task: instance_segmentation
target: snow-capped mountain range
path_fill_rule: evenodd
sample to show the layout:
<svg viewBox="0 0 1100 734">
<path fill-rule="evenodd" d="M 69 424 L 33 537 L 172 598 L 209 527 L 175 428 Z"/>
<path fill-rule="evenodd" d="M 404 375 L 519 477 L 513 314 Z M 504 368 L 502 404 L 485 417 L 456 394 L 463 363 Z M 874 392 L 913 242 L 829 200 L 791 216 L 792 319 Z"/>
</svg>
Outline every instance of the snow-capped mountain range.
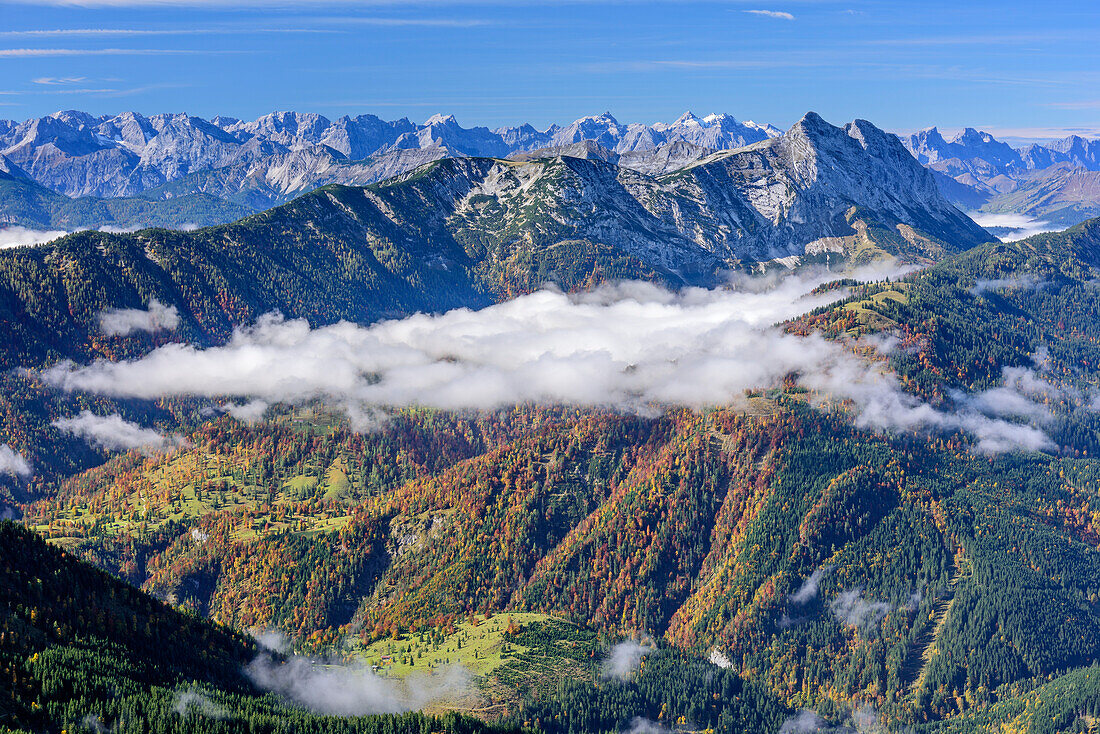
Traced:
<svg viewBox="0 0 1100 734">
<path fill-rule="evenodd" d="M 837 128 L 811 112 L 781 135 L 755 129 L 757 141 L 719 152 L 673 136 L 684 130 L 710 136 L 733 134 L 729 121 L 683 119 L 652 133 L 666 136 L 655 149 L 606 116 L 579 121 L 577 129 L 523 144 L 559 143 L 502 157 L 503 151 L 469 147 L 454 155 L 443 143 L 452 121 L 439 119 L 389 145 L 438 143 L 428 148 L 389 148 L 381 157 L 410 164 L 375 187 L 326 187 L 239 225 L 245 230 L 272 226 L 279 232 L 356 231 L 376 248 L 389 239 L 398 252 L 454 242 L 453 252 L 437 265 L 448 272 L 478 253 L 493 253 L 493 268 L 512 268 L 508 263 L 546 260 L 532 277 L 544 278 L 576 261 L 595 258 L 607 272 L 656 273 L 669 282 L 701 283 L 725 268 L 758 268 L 777 260 L 788 266 L 807 261 L 833 265 L 845 260 L 863 263 L 890 256 L 925 263 L 953 250 L 989 240 L 989 235 L 944 198 L 932 173 L 914 159 L 898 138 L 861 119 Z M 292 151 L 296 141 L 308 138 L 333 140 L 329 127 L 300 120 L 267 118 L 248 125 L 252 149 L 315 153 L 331 147 L 316 141 Z M 171 164 L 182 177 L 159 189 L 165 195 L 182 182 L 204 181 L 242 190 L 241 162 L 188 174 L 183 163 L 195 148 L 184 148 L 180 155 L 148 158 L 161 166 L 142 169 L 147 177 Z M 112 146 L 97 142 L 87 157 L 138 147 L 161 151 L 133 117 L 117 128 L 99 127 L 103 140 L 131 142 Z M 242 122 L 219 120 L 190 126 L 214 141 L 209 150 L 224 149 L 241 134 Z M 342 158 L 329 170 L 348 176 L 364 174 L 373 163 Z M 488 147 L 491 131 L 474 131 L 464 139 Z M 198 195 L 189 193 L 153 203 L 164 205 L 182 204 Z M 434 150 L 439 159 L 413 167 L 412 162 Z M 38 148 L 55 156 L 66 153 L 53 143 Z M 322 205 L 345 213 L 336 217 L 313 210 Z M 162 118 L 150 127 L 185 124 Z M 68 155 L 88 150 L 68 142 Z M 131 206 L 146 199 L 111 199 Z M 593 134 L 621 152 L 585 137 Z M 19 183 L 8 173 L 7 185 Z"/>
<path fill-rule="evenodd" d="M 249 122 L 221 116 L 208 120 L 183 114 L 159 114 L 148 117 L 132 112 L 98 118 L 76 110 L 19 122 L 0 120 L 0 168 L 69 196 L 169 198 L 187 193 L 204 193 L 266 207 L 327 182 L 369 184 L 442 157 L 463 156 L 505 157 L 518 153 L 591 141 L 617 154 L 654 151 L 670 143 L 684 142 L 709 151 L 735 148 L 780 135 L 779 129 L 721 114 L 699 118 L 689 112 L 670 124 L 619 123 L 610 113 L 579 119 L 564 127 L 555 125 L 541 132 L 530 125 L 492 129 L 460 126 L 453 116 L 435 115 L 420 125 L 405 119 L 386 121 L 370 114 L 332 120 L 316 114 L 277 112 Z"/>
<path fill-rule="evenodd" d="M 971 128 L 965 129 L 948 142 L 935 127 L 902 137 L 902 142 L 917 160 L 933 171 L 945 195 L 960 207 L 995 214 L 1013 214 L 1040 219 L 1051 226 L 1064 227 L 1100 215 L 1100 140 L 1073 135 L 1044 145 L 1032 144 L 1018 149 L 998 140 L 991 134 Z"/>
<path fill-rule="evenodd" d="M 365 185 L 399 175 L 445 157 L 531 158 L 561 156 L 596 159 L 654 176 L 686 167 L 716 152 L 739 149 L 782 136 L 780 129 L 720 113 L 701 117 L 688 112 L 671 123 L 622 123 L 609 113 L 581 118 L 565 126 L 462 127 L 452 115 L 435 115 L 421 125 L 406 119 L 387 121 L 370 114 L 332 120 L 317 114 L 278 112 L 250 121 L 220 116 L 208 120 L 183 114 L 93 116 L 74 110 L 19 122 L 0 120 L 0 173 L 15 181 L 23 179 L 69 197 L 134 198 L 173 203 L 164 220 L 221 221 L 189 214 L 212 197 L 246 212 L 265 209 L 325 184 Z M 900 137 L 905 148 L 933 174 L 946 198 L 964 210 L 1026 214 L 1064 227 L 1100 213 L 1100 141 L 1073 136 L 1048 144 L 1015 149 L 986 132 L 968 128 L 949 141 L 935 128 Z M 30 222 L 22 208 L 16 213 L 0 210 L 4 222 Z"/>
</svg>

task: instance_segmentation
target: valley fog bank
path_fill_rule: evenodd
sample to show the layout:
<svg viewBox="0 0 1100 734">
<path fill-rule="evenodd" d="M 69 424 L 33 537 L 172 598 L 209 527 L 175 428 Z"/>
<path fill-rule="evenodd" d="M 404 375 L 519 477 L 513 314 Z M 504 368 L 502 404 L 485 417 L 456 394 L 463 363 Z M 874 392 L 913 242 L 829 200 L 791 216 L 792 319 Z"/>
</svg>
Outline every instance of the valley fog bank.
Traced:
<svg viewBox="0 0 1100 734">
<path fill-rule="evenodd" d="M 356 430 L 367 430 L 385 418 L 385 410 L 417 405 L 450 410 L 490 410 L 523 403 L 576 405 L 651 414 L 673 407 L 701 408 L 745 403 L 745 391 L 779 385 L 790 375 L 813 392 L 812 401 L 850 401 L 858 425 L 883 431 L 963 431 L 975 436 L 980 452 L 1054 448 L 1042 427 L 1037 378 L 1025 380 L 1017 374 L 987 400 L 982 396 L 960 397 L 952 411 L 938 410 L 906 393 L 881 364 L 858 357 L 844 342 L 788 333 L 778 324 L 839 298 L 837 290 L 815 295 L 813 289 L 836 276 L 819 272 L 766 279 L 738 278 L 722 289 L 669 291 L 648 283 L 626 282 L 575 295 L 547 289 L 478 311 L 460 309 L 361 326 L 345 322 L 318 328 L 271 313 L 250 327 L 237 330 L 226 345 L 204 349 L 185 344 L 167 344 L 136 360 L 83 365 L 65 361 L 41 373 L 45 382 L 65 390 L 125 398 L 156 399 L 169 396 L 234 397 L 252 401 L 224 406 L 242 418 L 257 419 L 269 403 L 298 405 L 317 400 L 345 410 Z M 887 276 L 882 270 L 855 273 L 862 280 Z M 866 345 L 885 353 L 891 348 L 889 339 Z"/>
</svg>

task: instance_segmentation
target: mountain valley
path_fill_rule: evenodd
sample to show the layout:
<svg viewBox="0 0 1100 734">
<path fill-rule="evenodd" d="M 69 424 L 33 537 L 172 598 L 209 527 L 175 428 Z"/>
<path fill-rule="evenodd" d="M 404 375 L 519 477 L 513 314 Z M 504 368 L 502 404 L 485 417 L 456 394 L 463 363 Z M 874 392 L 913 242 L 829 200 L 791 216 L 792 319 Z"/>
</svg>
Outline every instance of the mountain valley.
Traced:
<svg viewBox="0 0 1100 734">
<path fill-rule="evenodd" d="M 444 155 L 365 186 L 328 183 L 257 214 L 193 231 L 76 232 L 46 244 L 0 250 L 0 574 L 0 671 L 12 685 L 0 698 L 0 724 L 17 731 L 393 731 L 498 732 L 741 731 L 1088 732 L 1100 711 L 1100 381 L 1100 221 L 1001 243 L 951 204 L 941 181 L 895 137 L 860 119 L 838 128 L 810 112 L 785 133 L 715 119 L 642 129 L 599 118 L 546 134 L 524 129 L 471 133 L 461 156 Z M 453 119 L 395 129 L 296 118 L 258 126 L 221 119 L 199 129 L 228 150 L 245 133 L 288 148 L 307 136 L 347 157 L 372 145 L 417 156 L 449 139 Z M 131 169 L 146 188 L 104 202 L 174 203 L 158 217 L 184 217 L 186 195 L 150 199 L 150 192 L 209 172 L 186 171 L 171 181 L 152 164 Z M 96 133 L 137 143 L 149 128 L 136 118 Z M 74 196 L 109 195 L 74 183 Z"/>
</svg>

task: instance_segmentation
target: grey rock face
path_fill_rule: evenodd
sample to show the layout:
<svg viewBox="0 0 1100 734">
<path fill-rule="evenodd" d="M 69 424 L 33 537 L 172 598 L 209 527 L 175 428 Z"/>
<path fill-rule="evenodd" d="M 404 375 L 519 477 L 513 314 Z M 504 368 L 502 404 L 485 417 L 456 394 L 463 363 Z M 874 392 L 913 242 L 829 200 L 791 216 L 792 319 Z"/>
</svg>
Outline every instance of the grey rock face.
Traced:
<svg viewBox="0 0 1100 734">
<path fill-rule="evenodd" d="M 276 112 L 248 122 L 222 116 L 207 120 L 182 114 L 161 114 L 148 117 L 132 112 L 97 118 L 82 112 L 66 111 L 24 122 L 0 121 L 0 156 L 38 183 L 68 196 L 120 197 L 151 194 L 155 197 L 203 192 L 267 207 L 328 182 L 367 184 L 443 156 L 476 156 L 503 157 L 513 153 L 592 140 L 614 152 L 646 153 L 678 140 L 716 150 L 757 142 L 778 131 L 766 126 L 738 122 L 726 114 L 698 120 L 689 113 L 672 125 L 621 125 L 609 114 L 579 120 L 564 128 L 553 126 L 542 132 L 529 125 L 500 128 L 462 128 L 453 116 L 436 115 L 420 126 L 406 119 L 385 121 L 373 115 L 345 116 L 334 121 L 317 114 Z"/>
<path fill-rule="evenodd" d="M 928 249 L 972 246 L 991 237 L 943 198 L 930 171 L 921 166 L 894 137 L 861 120 L 838 129 L 811 113 L 781 136 L 733 151 L 710 152 L 669 173 L 647 174 L 624 165 L 634 153 L 618 154 L 592 142 L 553 147 L 514 156 L 514 162 L 479 159 L 450 159 L 395 179 L 387 187 L 415 181 L 424 216 L 439 217 L 460 239 L 502 247 L 573 241 L 597 242 L 691 281 L 690 274 L 755 262 L 831 252 L 850 254 L 850 245 L 876 245 L 893 255 L 918 259 L 933 255 Z M 685 151 L 694 157 L 700 149 L 681 141 L 658 150 L 670 158 Z M 873 228 L 882 233 L 877 241 L 860 233 Z"/>
</svg>

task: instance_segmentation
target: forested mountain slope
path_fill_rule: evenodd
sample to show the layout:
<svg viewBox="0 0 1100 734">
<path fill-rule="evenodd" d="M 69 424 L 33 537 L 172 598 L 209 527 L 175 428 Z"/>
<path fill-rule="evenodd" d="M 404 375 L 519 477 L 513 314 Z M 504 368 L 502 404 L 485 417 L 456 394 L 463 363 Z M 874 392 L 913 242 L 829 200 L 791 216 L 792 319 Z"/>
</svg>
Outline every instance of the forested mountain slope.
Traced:
<svg viewBox="0 0 1100 734">
<path fill-rule="evenodd" d="M 791 257 L 786 262 L 825 260 L 836 266 L 897 259 L 922 262 L 987 239 L 983 231 L 940 198 L 927 172 L 910 159 L 896 139 L 860 121 L 841 130 L 811 114 L 786 134 L 736 152 L 716 154 L 674 174 L 652 177 L 597 160 L 555 157 L 519 162 L 490 159 L 447 159 L 368 188 L 326 187 L 278 208 L 230 224 L 189 232 L 150 229 L 126 234 L 81 232 L 46 246 L 0 251 L 0 361 L 4 411 L 10 416 L 0 428 L 0 441 L 33 454 L 41 478 L 94 465 L 97 456 L 81 441 L 50 426 L 52 420 L 91 407 L 171 427 L 197 418 L 180 405 L 128 405 L 62 395 L 9 368 L 39 368 L 61 360 L 124 359 L 171 340 L 207 345 L 225 342 L 234 330 L 272 312 L 322 325 L 344 320 L 363 324 L 419 312 L 482 307 L 553 283 L 572 291 L 607 281 L 644 280 L 675 286 L 717 284 L 728 268 L 759 269 L 762 258 Z M 108 334 L 101 325 L 101 314 L 119 309 L 145 309 L 154 301 L 172 315 L 170 326 Z"/>
<path fill-rule="evenodd" d="M 895 370 L 906 390 L 942 410 L 1016 410 L 1047 437 L 1040 451 L 984 454 L 964 431 L 883 431 L 854 427 L 845 407 L 810 407 L 814 397 L 793 382 L 753 395 L 740 408 L 668 412 L 659 417 L 532 407 L 470 417 L 420 410 L 400 411 L 376 433 L 353 434 L 338 415 L 302 408 L 274 413 L 254 426 L 223 416 L 190 434 L 190 445 L 169 455 L 121 455 L 99 468 L 47 488 L 48 497 L 23 507 L 26 522 L 163 598 L 234 626 L 277 625 L 308 650 L 355 650 L 395 634 L 448 629 L 475 614 L 552 613 L 612 635 L 641 631 L 698 656 L 712 656 L 792 709 L 810 707 L 826 713 L 872 705 L 884 719 L 939 730 L 990 729 L 1048 715 L 1045 731 L 1083 731 L 1096 700 L 1094 663 L 1100 654 L 1100 463 L 1100 423 L 1094 410 L 1100 295 L 1093 284 L 1100 246 L 1100 226 L 1092 221 L 1064 233 L 976 247 L 896 282 L 858 286 L 848 298 L 787 324 L 795 332 L 821 331 Z"/>
<path fill-rule="evenodd" d="M 87 197 L 73 199 L 45 188 L 29 179 L 13 176 L 0 170 L 0 227 L 11 224 L 24 227 L 66 231 L 112 227 L 123 229 L 151 227 L 195 227 L 216 224 L 241 218 L 253 212 L 252 208 L 230 203 L 206 194 L 193 194 L 161 200 L 134 197 L 106 199 Z"/>
<path fill-rule="evenodd" d="M 260 690 L 254 661 L 263 659 L 277 670 L 281 663 L 303 676 L 304 659 L 273 663 L 269 653 L 257 659 L 258 645 L 242 634 L 174 610 L 58 549 L 27 529 L 0 520 L 0 664 L 6 683 L 0 694 L 0 725 L 5 731 L 224 732 L 444 732 L 454 734 L 481 732 L 614 732 L 633 719 L 690 717 L 719 732 L 775 731 L 790 712 L 769 695 L 729 672 L 688 656 L 666 652 L 653 665 L 619 682 L 600 679 L 597 660 L 569 660 L 575 676 L 552 683 L 553 696 L 532 700 L 496 726 L 456 713 L 433 717 L 416 713 L 344 716 L 314 714 L 297 702 Z M 511 628 L 505 633 L 514 671 L 529 671 L 531 665 L 546 666 L 548 658 L 568 658 L 570 644 L 593 652 L 599 648 L 592 635 L 550 623 Z M 306 666 L 327 679 L 314 682 L 313 698 L 353 701 L 370 686 L 393 687 L 395 682 L 337 664 Z M 387 699 L 385 708 L 401 711 L 401 702 Z M 685 670 L 694 685 L 684 691 Z"/>
</svg>

